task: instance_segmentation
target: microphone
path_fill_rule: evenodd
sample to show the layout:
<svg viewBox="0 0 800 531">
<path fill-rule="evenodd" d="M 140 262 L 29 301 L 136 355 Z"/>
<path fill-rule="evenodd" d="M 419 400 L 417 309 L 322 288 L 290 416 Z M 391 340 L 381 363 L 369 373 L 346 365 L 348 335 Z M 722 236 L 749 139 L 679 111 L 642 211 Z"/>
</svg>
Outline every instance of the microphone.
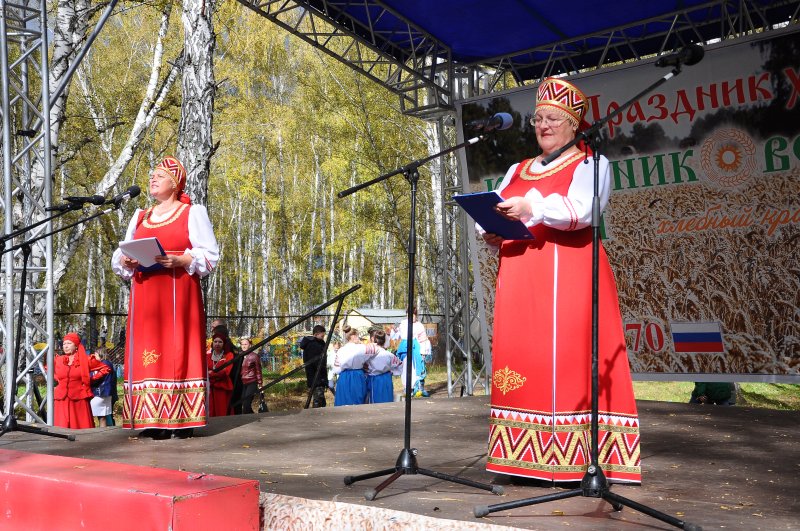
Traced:
<svg viewBox="0 0 800 531">
<path fill-rule="evenodd" d="M 104 204 L 105 200 L 104 196 L 98 195 L 94 195 L 89 197 L 79 196 L 71 196 L 63 197 L 64 200 L 73 203 L 80 203 L 78 204 L 90 203 L 96 205 L 100 205 Z"/>
<path fill-rule="evenodd" d="M 678 66 L 682 64 L 688 66 L 693 65 L 701 61 L 704 56 L 704 50 L 699 44 L 691 44 L 684 47 L 678 52 L 660 57 L 655 63 L 656 67 Z"/>
<path fill-rule="evenodd" d="M 486 133 L 496 130 L 505 130 L 509 128 L 513 125 L 513 117 L 508 113 L 501 113 L 503 112 L 495 114 L 489 118 L 470 121 L 466 125 L 467 128 L 473 130 L 481 130 Z"/>
<path fill-rule="evenodd" d="M 107 200 L 105 200 L 105 204 L 114 204 L 117 208 L 124 202 L 139 195 L 141 191 L 140 187 L 136 185 L 131 185 L 126 191 L 111 198 Z"/>
<path fill-rule="evenodd" d="M 63 200 L 68 202 L 60 205 L 56 205 L 46 208 L 45 211 L 57 211 L 80 210 L 85 203 L 90 203 L 96 205 L 103 205 L 105 201 L 105 197 L 98 195 L 91 196 L 69 196 L 63 197 Z"/>
</svg>

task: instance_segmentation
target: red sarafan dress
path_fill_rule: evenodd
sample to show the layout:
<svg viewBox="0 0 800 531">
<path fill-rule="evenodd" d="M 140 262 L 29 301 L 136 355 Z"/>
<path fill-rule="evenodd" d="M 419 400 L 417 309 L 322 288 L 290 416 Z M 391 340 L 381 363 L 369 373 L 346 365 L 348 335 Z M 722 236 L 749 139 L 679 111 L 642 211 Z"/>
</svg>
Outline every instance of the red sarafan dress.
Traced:
<svg viewBox="0 0 800 531">
<path fill-rule="evenodd" d="M 557 481 L 581 481 L 591 460 L 591 293 L 592 238 L 590 225 L 593 190 L 593 164 L 584 164 L 584 154 L 563 156 L 544 168 L 532 158 L 511 168 L 500 191 L 503 197 L 525 196 L 534 202 L 534 218 L 529 225 L 536 241 L 504 241 L 501 247 L 494 316 L 490 429 L 487 471 Z M 610 482 L 640 482 L 640 466 L 639 425 L 615 281 L 603 247 L 599 248 L 599 463 Z M 603 156 L 601 173 L 604 202 L 608 197 L 608 162 Z"/>
<path fill-rule="evenodd" d="M 189 268 L 162 268 L 152 271 L 137 271 L 132 274 L 125 351 L 123 417 L 123 427 L 136 429 L 149 428 L 177 429 L 205 426 L 207 421 L 206 389 L 207 381 L 205 346 L 205 311 L 201 294 L 200 277 L 210 273 L 218 258 L 218 249 L 205 208 L 199 205 L 181 204 L 168 218 L 159 222 L 150 221 L 151 209 L 137 212 L 129 226 L 126 239 L 157 237 L 166 254 L 192 254 L 193 262 Z M 119 264 L 119 248 L 112 259 L 115 272 L 124 278 L 131 276 Z"/>
</svg>

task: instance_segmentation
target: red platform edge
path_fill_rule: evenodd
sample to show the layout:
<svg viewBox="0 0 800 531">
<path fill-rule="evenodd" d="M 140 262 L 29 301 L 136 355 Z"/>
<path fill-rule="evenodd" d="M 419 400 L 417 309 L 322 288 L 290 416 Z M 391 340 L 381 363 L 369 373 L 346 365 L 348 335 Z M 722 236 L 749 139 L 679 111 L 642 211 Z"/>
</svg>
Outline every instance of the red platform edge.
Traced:
<svg viewBox="0 0 800 531">
<path fill-rule="evenodd" d="M 259 481 L 77 458 L 55 456 L 0 449 L 0 529 L 93 530 L 168 530 L 172 531 L 235 530 L 259 530 Z"/>
</svg>

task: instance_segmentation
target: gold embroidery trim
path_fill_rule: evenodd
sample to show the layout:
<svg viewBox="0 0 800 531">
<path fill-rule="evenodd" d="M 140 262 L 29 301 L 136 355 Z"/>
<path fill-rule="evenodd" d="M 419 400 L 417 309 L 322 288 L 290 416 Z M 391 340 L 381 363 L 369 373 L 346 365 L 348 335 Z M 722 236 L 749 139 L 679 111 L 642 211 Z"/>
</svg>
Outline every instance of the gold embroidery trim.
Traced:
<svg viewBox="0 0 800 531">
<path fill-rule="evenodd" d="M 153 211 L 153 207 L 150 207 L 145 213 L 143 221 L 143 225 L 148 228 L 157 228 L 165 226 L 174 222 L 189 205 L 185 203 L 178 207 L 175 211 L 170 217 L 165 220 L 161 222 L 150 222 L 149 219 Z"/>
<path fill-rule="evenodd" d="M 526 377 L 510 369 L 507 365 L 504 369 L 500 369 L 494 372 L 493 378 L 494 384 L 504 395 L 511 391 L 522 387 L 526 381 Z"/>
<path fill-rule="evenodd" d="M 160 356 L 154 349 L 150 351 L 146 350 L 142 354 L 142 362 L 145 367 L 157 362 Z"/>
<path fill-rule="evenodd" d="M 523 167 L 520 173 L 520 178 L 524 180 L 538 180 L 552 175 L 560 171 L 577 160 L 584 157 L 584 153 L 580 152 L 577 152 L 560 163 L 541 172 L 534 172 L 530 169 L 537 158 L 532 159 L 528 159 L 522 162 Z"/>
</svg>

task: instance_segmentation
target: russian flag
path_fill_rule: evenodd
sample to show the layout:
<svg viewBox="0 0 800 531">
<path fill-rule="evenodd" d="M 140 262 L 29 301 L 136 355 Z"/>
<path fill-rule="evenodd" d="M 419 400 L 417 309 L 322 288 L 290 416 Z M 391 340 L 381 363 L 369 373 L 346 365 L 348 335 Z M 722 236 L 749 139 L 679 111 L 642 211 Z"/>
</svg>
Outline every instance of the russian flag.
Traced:
<svg viewBox="0 0 800 531">
<path fill-rule="evenodd" d="M 675 352 L 724 352 L 721 328 L 719 322 L 685 323 L 687 322 L 678 323 L 670 322 L 670 328 Z"/>
</svg>

